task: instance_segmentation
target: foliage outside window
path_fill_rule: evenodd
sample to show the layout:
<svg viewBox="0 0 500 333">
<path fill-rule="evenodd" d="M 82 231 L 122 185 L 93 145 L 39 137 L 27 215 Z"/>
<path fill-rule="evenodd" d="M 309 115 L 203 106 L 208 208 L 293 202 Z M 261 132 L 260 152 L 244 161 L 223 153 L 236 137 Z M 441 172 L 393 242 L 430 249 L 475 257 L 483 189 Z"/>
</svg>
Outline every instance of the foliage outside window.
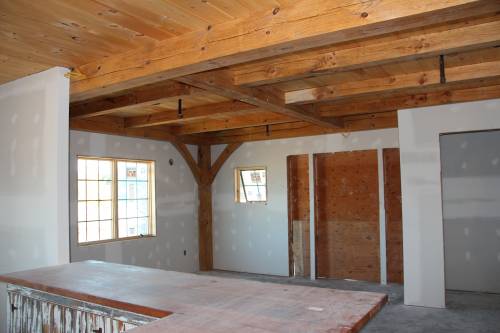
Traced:
<svg viewBox="0 0 500 333">
<path fill-rule="evenodd" d="M 126 239 L 155 235 L 154 180 L 154 161 L 149 161 L 102 158 L 78 157 L 78 243 L 82 244 L 103 241 Z"/>
<path fill-rule="evenodd" d="M 263 202 L 267 202 L 267 181 L 266 177 L 267 175 L 266 168 L 262 167 L 247 167 L 243 168 L 235 168 L 235 184 L 236 190 L 235 201 L 239 203 Z"/>
</svg>

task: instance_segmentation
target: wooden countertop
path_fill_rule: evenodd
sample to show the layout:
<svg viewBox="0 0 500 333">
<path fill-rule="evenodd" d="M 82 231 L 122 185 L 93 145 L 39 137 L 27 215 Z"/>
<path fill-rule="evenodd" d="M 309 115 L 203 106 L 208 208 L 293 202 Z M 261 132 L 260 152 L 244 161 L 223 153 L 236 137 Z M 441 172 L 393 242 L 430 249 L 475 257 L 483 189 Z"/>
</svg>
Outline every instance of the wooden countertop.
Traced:
<svg viewBox="0 0 500 333">
<path fill-rule="evenodd" d="M 310 332 L 356 332 L 387 302 L 387 295 L 377 293 L 348 291 L 291 285 L 285 285 L 227 278 L 223 278 L 95 261 L 80 262 L 2 275 L 0 281 L 27 287 L 76 299 L 112 307 L 158 318 L 167 317 L 133 330 L 133 332 Z"/>
</svg>

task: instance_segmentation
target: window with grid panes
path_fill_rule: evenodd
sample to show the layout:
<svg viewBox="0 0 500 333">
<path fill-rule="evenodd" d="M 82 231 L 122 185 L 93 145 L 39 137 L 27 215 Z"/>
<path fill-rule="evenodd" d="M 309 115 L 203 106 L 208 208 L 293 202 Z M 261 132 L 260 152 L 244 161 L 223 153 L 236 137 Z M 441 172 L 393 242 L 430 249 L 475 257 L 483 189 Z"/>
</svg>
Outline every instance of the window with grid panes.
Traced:
<svg viewBox="0 0 500 333">
<path fill-rule="evenodd" d="M 235 178 L 236 190 L 235 201 L 240 203 L 253 202 L 267 202 L 267 191 L 266 168 L 260 167 L 241 167 L 235 169 Z"/>
<path fill-rule="evenodd" d="M 79 244 L 131 238 L 155 235 L 154 192 L 154 161 L 149 161 L 102 158 L 78 157 L 78 240 Z"/>
</svg>

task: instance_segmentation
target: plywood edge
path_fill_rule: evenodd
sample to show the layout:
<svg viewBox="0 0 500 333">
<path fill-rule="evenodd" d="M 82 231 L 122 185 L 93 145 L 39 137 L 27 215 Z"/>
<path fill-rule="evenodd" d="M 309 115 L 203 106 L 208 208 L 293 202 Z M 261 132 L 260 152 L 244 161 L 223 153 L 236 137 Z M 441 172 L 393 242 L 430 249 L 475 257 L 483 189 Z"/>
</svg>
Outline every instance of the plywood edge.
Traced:
<svg viewBox="0 0 500 333">
<path fill-rule="evenodd" d="M 92 303 L 104 306 L 118 309 L 156 318 L 162 318 L 171 315 L 172 312 L 134 304 L 115 300 L 90 294 L 73 291 L 66 289 L 42 284 L 6 275 L 0 275 L 0 282 L 21 286 L 65 297 L 72 298 L 76 300 Z"/>
<path fill-rule="evenodd" d="M 388 295 L 384 294 L 381 298 L 379 302 L 372 307 L 358 322 L 347 331 L 345 332 L 353 333 L 358 332 L 377 314 L 388 301 Z"/>
</svg>

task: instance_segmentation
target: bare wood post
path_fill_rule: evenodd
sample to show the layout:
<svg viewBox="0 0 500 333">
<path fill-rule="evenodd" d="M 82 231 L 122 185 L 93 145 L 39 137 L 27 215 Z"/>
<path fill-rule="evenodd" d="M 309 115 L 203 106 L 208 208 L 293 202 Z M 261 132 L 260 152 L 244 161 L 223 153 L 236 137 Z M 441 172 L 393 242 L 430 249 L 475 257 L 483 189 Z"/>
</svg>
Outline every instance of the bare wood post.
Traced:
<svg viewBox="0 0 500 333">
<path fill-rule="evenodd" d="M 213 268 L 213 255 L 212 232 L 212 197 L 211 164 L 211 145 L 198 145 L 198 164 L 200 175 L 200 180 L 198 188 L 199 204 L 198 216 L 199 226 L 199 265 L 201 271 L 212 270 Z"/>
</svg>

